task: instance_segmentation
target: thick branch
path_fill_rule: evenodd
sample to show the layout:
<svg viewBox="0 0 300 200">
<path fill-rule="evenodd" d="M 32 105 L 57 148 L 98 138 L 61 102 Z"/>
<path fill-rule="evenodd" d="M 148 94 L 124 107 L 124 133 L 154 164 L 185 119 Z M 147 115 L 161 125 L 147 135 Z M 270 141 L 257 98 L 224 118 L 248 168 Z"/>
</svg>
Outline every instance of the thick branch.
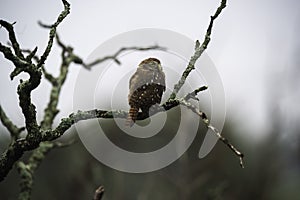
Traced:
<svg viewBox="0 0 300 200">
<path fill-rule="evenodd" d="M 26 128 L 29 127 L 28 136 L 27 134 L 26 140 L 22 139 L 11 145 L 2 155 L 0 162 L 0 166 L 4 167 L 0 171 L 0 181 L 3 179 L 12 167 L 12 166 L 23 154 L 26 151 L 32 150 L 37 148 L 40 142 L 53 140 L 63 135 L 65 131 L 69 129 L 75 122 L 86 119 L 99 118 L 111 118 L 115 117 L 126 118 L 128 113 L 124 111 L 111 111 L 93 110 L 70 115 L 70 117 L 62 120 L 58 127 L 54 130 L 50 130 L 54 119 L 58 112 L 57 106 L 59 101 L 59 97 L 61 89 L 66 79 L 68 68 L 72 62 L 78 64 L 84 65 L 84 62 L 80 63 L 81 59 L 73 53 L 73 48 L 63 44 L 59 37 L 56 36 L 58 44 L 62 49 L 62 63 L 60 69 L 60 74 L 57 78 L 46 72 L 43 66 L 41 68 L 43 71 L 46 79 L 50 81 L 52 85 L 49 102 L 45 110 L 44 118 L 41 124 L 42 131 L 38 128 L 36 121 L 31 122 L 27 120 L 26 123 Z M 29 65 L 28 70 L 30 73 L 30 79 L 20 84 L 18 91 L 20 98 L 20 105 L 25 108 L 23 112 L 26 120 L 27 118 L 35 120 L 35 108 L 33 104 L 28 104 L 31 102 L 30 95 L 31 89 L 30 84 L 36 77 L 40 80 L 40 70 L 33 71 L 31 67 L 36 70 L 36 65 L 25 63 Z M 149 47 L 134 47 L 122 48 L 112 56 L 107 56 L 94 62 L 94 64 L 90 64 L 90 66 L 103 62 L 108 59 L 117 59 L 117 56 L 122 52 L 130 50 L 139 50 L 164 49 L 158 46 L 153 46 Z M 176 104 L 165 103 L 164 107 L 160 107 L 157 111 L 163 112 L 165 107 L 169 109 Z M 139 119 L 144 119 L 149 117 L 142 113 L 139 113 Z M 25 50 L 30 55 L 34 54 L 31 51 Z M 38 61 L 41 60 L 36 56 L 32 57 Z M 8 55 L 14 57 L 12 53 Z M 38 77 L 35 73 L 38 72 Z M 7 47 L 8 51 L 11 50 Z M 176 100 L 172 101 L 176 103 Z"/>
<path fill-rule="evenodd" d="M 22 112 L 25 118 L 25 122 L 26 128 L 28 132 L 27 138 L 36 142 L 37 142 L 38 138 L 40 134 L 39 128 L 36 119 L 36 109 L 34 104 L 32 103 L 31 98 L 31 92 L 40 84 L 41 78 L 41 71 L 37 69 L 35 65 L 31 65 L 30 76 L 29 80 L 20 83 L 18 86 L 17 92 L 19 96 L 19 104 L 22 109 Z"/>
<path fill-rule="evenodd" d="M 39 132 L 38 126 L 36 120 L 36 114 L 35 107 L 31 102 L 31 91 L 36 88 L 39 84 L 41 79 L 41 74 L 40 70 L 38 70 L 36 66 L 20 59 L 11 52 L 10 48 L 5 46 L 0 43 L 0 50 L 8 60 L 12 61 L 15 66 L 15 70 L 12 72 L 11 77 L 12 78 L 17 75 L 23 71 L 29 73 L 30 77 L 29 80 L 23 81 L 19 84 L 18 89 L 19 100 L 19 104 L 22 109 L 23 114 L 25 118 L 25 122 L 27 131 L 28 131 L 28 135 L 30 138 L 34 138 Z"/>
<path fill-rule="evenodd" d="M 67 118 L 62 119 L 58 127 L 53 130 L 45 130 L 42 134 L 42 138 L 39 138 L 38 142 L 32 142 L 25 139 L 19 139 L 12 143 L 6 151 L 1 155 L 0 164 L 0 182 L 3 180 L 11 169 L 14 163 L 19 160 L 25 151 L 36 149 L 39 145 L 40 142 L 47 141 L 51 141 L 56 139 L 61 136 L 74 124 L 79 121 L 84 120 L 99 118 L 107 118 L 105 119 L 114 118 L 127 118 L 128 112 L 124 111 L 115 111 L 93 110 L 88 111 L 79 111 L 76 113 L 72 114 Z M 153 114 L 165 111 L 163 110 L 168 110 L 180 104 L 176 100 L 172 100 L 157 108 Z M 138 118 L 140 120 L 150 117 L 142 113 L 139 113 Z"/>
<path fill-rule="evenodd" d="M 63 118 L 58 126 L 53 130 L 48 130 L 44 132 L 43 139 L 45 141 L 50 141 L 58 138 L 64 134 L 72 125 L 80 121 L 99 118 L 105 119 L 109 119 L 116 118 L 126 119 L 128 115 L 127 111 L 118 110 L 114 111 L 110 111 L 94 109 L 95 110 L 83 111 L 79 111 L 75 113 L 70 114 L 68 118 Z M 157 106 L 152 110 L 151 111 L 150 115 L 146 113 L 140 112 L 138 113 L 137 120 L 143 120 L 149 118 L 149 117 L 161 112 L 165 112 L 179 105 L 182 100 L 176 99 L 172 99 L 159 106 Z M 190 99 L 190 96 L 185 99 Z"/>
<path fill-rule="evenodd" d="M 26 139 L 19 139 L 11 144 L 7 150 L 1 155 L 0 166 L 0 181 L 2 181 L 12 167 L 15 162 L 23 155 L 24 151 L 31 150 L 37 148 L 39 144 L 42 140 L 42 136 L 41 131 L 37 123 L 36 118 L 36 112 L 35 107 L 31 101 L 31 91 L 35 89 L 40 83 L 42 74 L 40 68 L 42 66 L 51 50 L 53 39 L 56 33 L 56 29 L 60 22 L 66 17 L 69 12 L 69 4 L 66 0 L 62 0 L 65 6 L 65 10 L 61 13 L 56 22 L 52 26 L 50 32 L 49 41 L 45 51 L 42 56 L 37 65 L 33 65 L 31 61 L 23 60 L 24 56 L 20 58 L 18 56 L 20 50 L 19 45 L 13 44 L 17 41 L 12 39 L 12 45 L 15 50 L 18 49 L 16 56 L 11 52 L 10 48 L 5 46 L 0 43 L 0 50 L 4 55 L 7 59 L 13 62 L 15 66 L 15 70 L 12 72 L 11 77 L 12 78 L 17 75 L 23 71 L 28 73 L 30 77 L 29 80 L 23 81 L 19 84 L 17 91 L 19 96 L 19 104 L 22 110 L 25 119 L 25 123 L 28 134 L 27 133 Z M 34 56 L 35 49 L 32 54 L 30 54 L 28 58 Z"/>
<path fill-rule="evenodd" d="M 176 96 L 179 91 L 184 84 L 190 72 L 195 68 L 195 64 L 202 54 L 206 49 L 210 41 L 210 38 L 214 21 L 219 15 L 221 12 L 226 6 L 226 0 L 222 0 L 220 5 L 213 16 L 211 16 L 210 22 L 203 42 L 200 47 L 200 44 L 198 40 L 197 39 L 195 46 L 195 50 L 194 54 L 191 58 L 189 62 L 187 67 L 183 73 L 180 80 L 179 80 L 177 84 L 174 85 L 174 89 L 169 98 L 172 99 L 176 98 Z"/>
<path fill-rule="evenodd" d="M 28 151 L 34 149 L 38 147 L 38 144 L 34 143 L 30 143 L 25 139 L 19 139 L 11 143 L 7 150 L 2 153 L 0 161 L 0 182 L 3 180 L 11 169 L 15 162 L 19 160 L 25 151 Z"/>
</svg>

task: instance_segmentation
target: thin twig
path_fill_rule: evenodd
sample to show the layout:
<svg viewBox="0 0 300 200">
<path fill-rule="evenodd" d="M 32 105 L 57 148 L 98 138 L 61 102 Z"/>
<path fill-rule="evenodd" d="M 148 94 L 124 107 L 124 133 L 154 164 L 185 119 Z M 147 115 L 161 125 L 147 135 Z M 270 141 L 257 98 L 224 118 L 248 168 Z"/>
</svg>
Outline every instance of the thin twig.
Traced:
<svg viewBox="0 0 300 200">
<path fill-rule="evenodd" d="M 53 43 L 54 38 L 56 34 L 56 30 L 58 26 L 70 12 L 70 5 L 66 0 L 62 0 L 64 6 L 64 10 L 61 13 L 57 19 L 57 20 L 51 27 L 49 34 L 49 38 L 47 46 L 43 54 L 42 55 L 40 60 L 37 66 L 39 68 L 44 64 L 51 50 Z"/>
<path fill-rule="evenodd" d="M 13 142 L 15 140 L 18 138 L 19 138 L 20 133 L 25 129 L 24 127 L 18 128 L 7 116 L 2 108 L 1 104 L 0 107 L 0 117 L 2 124 L 6 127 L 10 134 Z"/>
<path fill-rule="evenodd" d="M 242 153 L 233 145 L 231 143 L 228 139 L 222 136 L 218 129 L 214 127 L 211 125 L 209 125 L 208 128 L 212 130 L 217 136 L 219 140 L 220 140 L 232 150 L 239 158 L 240 162 L 240 166 L 243 168 L 244 168 L 244 164 L 243 157 L 244 159 L 244 154 Z"/>
<path fill-rule="evenodd" d="M 34 50 L 26 49 L 22 49 L 20 50 L 24 53 L 25 53 L 29 54 L 26 56 L 26 61 L 29 62 L 30 62 L 31 61 L 32 63 L 32 59 L 37 63 L 38 63 L 40 59 L 39 58 L 36 54 L 34 51 L 35 51 L 36 48 L 37 50 L 37 46 Z M 32 53 L 35 53 L 31 58 L 31 60 L 30 61 L 28 60 L 30 55 L 34 54 Z"/>
<path fill-rule="evenodd" d="M 125 47 L 121 48 L 115 53 L 109 56 L 106 56 L 102 58 L 97 59 L 94 61 L 90 63 L 86 64 L 84 64 L 86 68 L 91 68 L 91 67 L 107 60 L 113 60 L 118 64 L 120 65 L 121 63 L 119 59 L 117 57 L 122 53 L 126 51 L 141 51 L 156 50 L 160 50 L 165 51 L 166 49 L 166 48 L 158 46 L 159 45 L 152 45 L 154 46 L 144 47 Z"/>
<path fill-rule="evenodd" d="M 239 151 L 235 146 L 231 144 L 229 140 L 223 136 L 221 134 L 218 129 L 211 125 L 209 120 L 204 112 L 200 111 L 197 107 L 188 102 L 184 100 L 182 100 L 181 99 L 180 104 L 186 107 L 191 110 L 201 118 L 206 127 L 212 130 L 213 132 L 218 138 L 221 141 L 231 149 L 239 158 L 240 165 L 243 169 L 244 168 L 244 164 L 243 160 L 244 154 Z"/>
<path fill-rule="evenodd" d="M 187 94 L 184 98 L 185 101 L 186 99 L 186 101 L 190 99 L 193 99 L 198 101 L 200 100 L 196 97 L 199 92 L 203 91 L 208 89 L 208 86 L 202 86 L 196 89 L 192 92 Z"/>
</svg>

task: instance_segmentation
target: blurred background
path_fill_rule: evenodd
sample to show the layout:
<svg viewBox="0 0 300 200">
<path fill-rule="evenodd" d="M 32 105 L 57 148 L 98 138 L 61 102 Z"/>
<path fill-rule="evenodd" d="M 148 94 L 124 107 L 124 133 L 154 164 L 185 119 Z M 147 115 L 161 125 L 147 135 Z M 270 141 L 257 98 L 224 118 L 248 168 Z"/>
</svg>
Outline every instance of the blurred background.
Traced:
<svg viewBox="0 0 300 200">
<path fill-rule="evenodd" d="M 298 35 L 300 31 L 300 4 L 298 0 L 254 1 L 245 1 L 231 0 L 214 25 L 211 43 L 206 51 L 216 66 L 223 81 L 226 97 L 227 112 L 225 125 L 222 134 L 232 141 L 245 155 L 245 169 L 241 169 L 235 156 L 226 146 L 219 142 L 210 154 L 203 159 L 198 159 L 197 155 L 205 132 L 204 127 L 200 127 L 196 138 L 186 153 L 178 160 L 171 165 L 161 170 L 144 174 L 130 174 L 117 171 L 105 166 L 92 157 L 79 140 L 72 146 L 51 151 L 36 172 L 32 199 L 91 199 L 96 188 L 102 184 L 105 188 L 105 199 L 287 199 L 299 199 L 300 171 L 299 99 L 300 95 L 299 87 L 300 41 Z M 106 1 L 89 0 L 85 2 L 74 0 L 71 3 L 71 13 L 59 27 L 58 32 L 65 43 L 73 46 L 77 54 L 85 58 L 100 44 L 113 36 L 123 32 L 141 28 L 161 28 L 178 32 L 194 40 L 203 38 L 211 15 L 220 3 L 216 0 L 184 1 L 122 1 L 118 0 Z M 48 31 L 39 27 L 37 20 L 49 24 L 55 21 L 62 8 L 61 1 L 30 0 L 26 1 L 8 0 L 0 0 L 0 17 L 10 22 L 18 22 L 14 25 L 17 36 L 22 47 L 32 49 L 38 45 L 38 54 L 42 53 L 48 37 Z M 8 75 L 13 69 L 11 63 L 7 62 L 1 53 L 0 59 L 1 105 L 8 115 L 18 126 L 25 124 L 18 103 L 16 88 L 20 78 L 28 78 L 23 74 L 11 82 Z M 71 66 L 67 82 L 63 88 L 59 105 L 60 112 L 57 117 L 55 123 L 72 111 L 72 95 L 80 66 Z M 18 184 L 20 179 L 16 170 L 12 170 L 4 181 L 0 183 L 0 199 L 16 199 L 19 191 Z M 43 110 L 47 103 L 50 84 L 45 81 L 33 93 L 33 100 L 38 109 L 38 119 L 42 120 Z M 46 66 L 48 70 L 57 75 L 60 62 L 60 48 L 54 47 Z M 0 124 L 0 151 L 4 151 L 10 141 L 9 132 Z M 6 30 L 0 28 L 0 41 L 5 44 L 8 40 Z M 78 136 L 73 128 L 65 139 Z M 113 130 L 114 126 L 108 120 L 107 125 Z M 162 138 L 171 136 L 165 133 Z"/>
</svg>

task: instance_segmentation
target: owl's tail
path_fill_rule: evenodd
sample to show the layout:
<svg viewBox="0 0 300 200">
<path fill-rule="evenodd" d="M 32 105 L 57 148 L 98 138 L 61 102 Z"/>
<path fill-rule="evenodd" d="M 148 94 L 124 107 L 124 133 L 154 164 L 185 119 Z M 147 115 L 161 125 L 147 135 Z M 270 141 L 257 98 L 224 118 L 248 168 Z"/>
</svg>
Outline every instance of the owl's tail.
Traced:
<svg viewBox="0 0 300 200">
<path fill-rule="evenodd" d="M 139 109 L 134 107 L 131 107 L 129 111 L 129 112 L 125 125 L 128 126 L 132 127 L 136 120 L 138 113 Z"/>
</svg>

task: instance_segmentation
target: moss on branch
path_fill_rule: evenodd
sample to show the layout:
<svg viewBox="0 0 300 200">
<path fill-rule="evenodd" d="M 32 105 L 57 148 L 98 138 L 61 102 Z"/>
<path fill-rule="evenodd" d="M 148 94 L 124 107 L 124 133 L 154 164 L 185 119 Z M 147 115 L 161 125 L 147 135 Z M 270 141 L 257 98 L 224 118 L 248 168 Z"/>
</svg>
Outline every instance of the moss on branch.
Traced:
<svg viewBox="0 0 300 200">
<path fill-rule="evenodd" d="M 3 125 L 6 127 L 10 134 L 13 142 L 15 140 L 19 137 L 20 133 L 24 130 L 24 127 L 19 128 L 8 118 L 6 114 L 2 108 L 1 104 L 0 107 L 0 119 Z"/>
<path fill-rule="evenodd" d="M 14 30 L 13 26 L 15 23 L 16 22 L 12 23 L 9 23 L 3 20 L 0 20 L 0 25 L 3 27 L 8 31 L 9 35 L 9 39 L 11 43 L 15 53 L 17 57 L 23 60 L 25 59 L 23 54 L 21 50 L 18 42 L 17 41 Z"/>
<path fill-rule="evenodd" d="M 25 163 L 21 161 L 17 162 L 17 169 L 19 173 L 21 178 L 20 184 L 20 192 L 18 198 L 20 200 L 30 200 L 31 198 L 31 194 L 33 186 L 34 180 L 34 174 L 37 169 L 48 152 L 56 146 L 55 143 L 47 142 L 42 142 L 37 149 L 35 149 L 31 155 L 28 160 L 28 164 L 25 164 Z"/>
<path fill-rule="evenodd" d="M 36 55 L 37 47 L 25 58 L 15 36 L 13 25 L 3 20 L 0 20 L 0 25 L 4 27 L 8 32 L 11 45 L 14 50 L 15 55 L 10 48 L 0 43 L 0 50 L 6 59 L 11 61 L 14 64 L 15 68 L 11 74 L 11 79 L 23 72 L 28 73 L 29 75 L 29 79 L 25 81 L 21 80 L 18 86 L 17 91 L 19 98 L 19 104 L 25 119 L 25 127 L 27 131 L 26 139 L 19 139 L 15 138 L 15 141 L 11 143 L 7 150 L 1 155 L 0 164 L 0 181 L 3 180 L 12 167 L 15 162 L 23 155 L 24 151 L 36 149 L 42 140 L 42 130 L 39 126 L 36 119 L 36 108 L 31 99 L 31 92 L 36 88 L 37 88 L 41 81 L 42 71 L 40 68 L 44 63 L 50 53 L 54 37 L 55 37 L 57 27 L 68 14 L 70 9 L 68 1 L 62 0 L 65 9 L 62 11 L 57 20 L 52 26 L 50 31 L 48 44 L 43 54 L 36 65 L 31 61 Z M 11 131 L 16 132 L 11 124 L 9 127 Z M 9 124 L 6 119 L 7 125 Z M 3 115 L 3 116 L 5 120 L 5 115 Z"/>
<path fill-rule="evenodd" d="M 54 24 L 52 25 L 51 26 L 49 34 L 49 38 L 48 43 L 44 52 L 41 57 L 41 58 L 38 63 L 37 66 L 39 68 L 44 64 L 50 52 L 53 45 L 53 41 L 55 36 L 56 36 L 56 30 L 58 26 L 65 18 L 70 12 L 70 5 L 66 0 L 62 0 L 64 6 L 64 10 L 62 11 Z"/>
</svg>

